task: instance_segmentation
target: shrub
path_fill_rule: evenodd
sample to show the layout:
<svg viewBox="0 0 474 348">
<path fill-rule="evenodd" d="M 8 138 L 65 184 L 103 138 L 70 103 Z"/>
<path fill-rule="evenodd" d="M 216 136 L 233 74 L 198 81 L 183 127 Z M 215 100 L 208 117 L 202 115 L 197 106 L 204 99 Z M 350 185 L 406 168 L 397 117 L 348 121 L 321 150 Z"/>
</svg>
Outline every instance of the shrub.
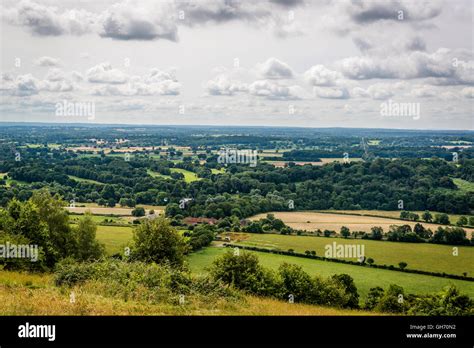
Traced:
<svg viewBox="0 0 474 348">
<path fill-rule="evenodd" d="M 340 283 L 345 290 L 346 295 L 348 295 L 348 300 L 344 305 L 344 307 L 353 308 L 359 308 L 359 295 L 353 279 L 350 275 L 346 274 L 341 274 L 337 275 L 333 275 L 332 278 Z"/>
<path fill-rule="evenodd" d="M 403 288 L 392 283 L 384 294 L 380 299 L 375 308 L 376 311 L 391 313 L 403 313 L 406 309 L 406 302 L 404 296 L 404 292 Z"/>
<path fill-rule="evenodd" d="M 54 275 L 55 285 L 60 286 L 73 286 L 77 284 L 88 286 L 104 295 L 114 297 L 120 297 L 126 300 L 130 299 L 143 300 L 154 303 L 163 302 L 175 302 L 179 295 L 188 295 L 194 297 L 198 297 L 207 302 L 212 298 L 216 300 L 220 298 L 233 298 L 238 297 L 237 293 L 227 287 L 221 282 L 215 281 L 209 277 L 193 277 L 188 271 L 171 267 L 167 265 L 149 264 L 141 262 L 126 262 L 115 260 L 108 260 L 97 262 L 77 263 L 70 259 L 58 263 Z"/>
<path fill-rule="evenodd" d="M 408 311 L 408 314 L 413 315 L 445 316 L 470 315 L 474 315 L 474 301 L 468 297 L 470 296 L 460 294 L 459 290 L 454 285 L 450 285 L 437 294 L 421 296 L 415 299 L 413 304 Z"/>
<path fill-rule="evenodd" d="M 184 260 L 184 254 L 186 251 L 186 244 L 183 238 L 169 223 L 165 218 L 161 217 L 143 223 L 135 229 L 133 238 L 134 240 L 134 246 L 132 258 L 136 260 L 149 262 L 164 263 L 168 262 L 173 265 L 182 265 Z"/>
<path fill-rule="evenodd" d="M 370 289 L 366 300 L 364 308 L 368 310 L 373 310 L 377 305 L 382 297 L 384 293 L 384 292 L 383 288 L 379 287 L 375 287 Z"/>
<path fill-rule="evenodd" d="M 270 273 L 264 271 L 264 269 L 260 266 L 258 258 L 255 254 L 244 251 L 238 255 L 234 255 L 233 251 L 229 251 L 217 258 L 213 263 L 210 269 L 210 273 L 213 279 L 222 281 L 235 287 L 235 288 L 258 294 L 266 294 L 274 287 L 274 282 L 272 282 Z"/>
</svg>

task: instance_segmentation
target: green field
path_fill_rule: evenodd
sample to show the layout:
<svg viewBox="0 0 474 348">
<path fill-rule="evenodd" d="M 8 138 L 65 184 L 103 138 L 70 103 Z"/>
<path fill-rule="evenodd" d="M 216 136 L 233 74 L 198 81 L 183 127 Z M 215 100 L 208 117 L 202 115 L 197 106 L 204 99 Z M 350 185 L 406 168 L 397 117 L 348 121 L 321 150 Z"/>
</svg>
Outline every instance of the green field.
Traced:
<svg viewBox="0 0 474 348">
<path fill-rule="evenodd" d="M 69 175 L 68 176 L 69 178 L 78 182 L 93 183 L 93 184 L 104 185 L 103 183 L 94 180 L 81 178 L 75 176 Z"/>
<path fill-rule="evenodd" d="M 454 284 L 460 288 L 463 292 L 474 298 L 474 282 L 463 281 L 423 275 L 406 273 L 401 272 L 335 263 L 336 262 L 321 261 L 289 256 L 270 254 L 260 252 L 256 252 L 263 266 L 276 270 L 281 263 L 285 262 L 299 265 L 307 272 L 312 275 L 319 275 L 325 277 L 343 273 L 349 274 L 354 280 L 363 301 L 367 295 L 370 288 L 378 286 L 386 288 L 391 284 L 396 284 L 401 286 L 409 293 L 422 293 L 437 292 L 449 284 Z M 218 256 L 225 252 L 226 248 L 210 247 L 203 250 L 193 253 L 187 258 L 191 271 L 195 273 L 206 273 L 205 268 L 210 266 L 213 260 Z"/>
<path fill-rule="evenodd" d="M 116 253 L 123 253 L 124 247 L 128 246 L 132 239 L 133 233 L 133 227 L 111 226 L 97 226 L 97 232 L 96 237 L 99 242 L 105 244 L 107 254 L 110 255 Z"/>
<path fill-rule="evenodd" d="M 474 192 L 474 183 L 461 179 L 457 178 L 453 178 L 452 180 L 457 187 L 463 192 Z"/>
<path fill-rule="evenodd" d="M 166 175 L 150 170 L 152 169 L 147 169 L 147 174 L 153 177 L 158 177 L 162 178 L 171 179 L 171 176 Z"/>
<path fill-rule="evenodd" d="M 7 178 L 4 177 L 6 177 L 8 173 L 0 173 L 0 180 L 6 179 L 5 180 L 5 185 L 6 187 L 10 187 L 12 184 L 21 185 L 27 184 L 27 182 L 15 180 Z"/>
<path fill-rule="evenodd" d="M 96 223 L 98 224 L 103 223 L 108 223 L 127 224 L 128 222 L 127 220 L 121 217 L 117 216 L 97 215 L 91 215 L 92 220 Z M 78 215 L 72 214 L 70 214 L 70 221 L 73 223 L 77 223 L 83 216 L 82 214 Z"/>
<path fill-rule="evenodd" d="M 171 172 L 183 173 L 185 182 L 189 183 L 195 181 L 200 180 L 200 178 L 198 178 L 197 174 L 187 170 L 179 168 L 171 168 Z"/>
<path fill-rule="evenodd" d="M 239 244 L 266 248 L 286 250 L 291 249 L 303 253 L 307 250 L 314 250 L 318 256 L 324 256 L 325 250 L 325 246 L 334 242 L 338 244 L 355 244 L 364 245 L 366 257 L 374 258 L 375 264 L 384 265 L 393 265 L 397 267 L 399 262 L 405 262 L 408 264 L 407 268 L 435 272 L 442 272 L 453 274 L 462 275 L 463 272 L 467 272 L 469 276 L 474 276 L 474 248 L 469 246 L 458 246 L 458 256 L 453 256 L 453 246 L 424 243 L 408 243 L 381 241 L 354 239 L 332 238 L 305 236 L 294 236 L 271 234 L 241 234 L 247 238 L 236 244 Z"/>
<path fill-rule="evenodd" d="M 225 169 L 221 168 L 222 169 L 216 169 L 212 168 L 211 170 L 212 174 L 221 174 L 225 173 Z"/>
</svg>

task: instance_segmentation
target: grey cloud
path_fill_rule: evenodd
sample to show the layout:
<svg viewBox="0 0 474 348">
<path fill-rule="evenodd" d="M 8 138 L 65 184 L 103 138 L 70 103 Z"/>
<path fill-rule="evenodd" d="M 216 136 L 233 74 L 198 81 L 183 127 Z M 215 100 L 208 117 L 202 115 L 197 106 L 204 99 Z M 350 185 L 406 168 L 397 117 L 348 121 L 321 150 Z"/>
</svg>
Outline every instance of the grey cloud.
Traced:
<svg viewBox="0 0 474 348">
<path fill-rule="evenodd" d="M 348 91 L 345 87 L 314 87 L 313 90 L 316 96 L 321 98 L 330 99 L 346 99 L 350 98 L 350 95 Z"/>
<path fill-rule="evenodd" d="M 289 79 L 293 77 L 293 72 L 289 65 L 277 59 L 272 57 L 267 60 L 267 61 L 263 63 L 258 65 L 257 68 L 261 77 L 268 79 Z"/>
<path fill-rule="evenodd" d="M 127 75 L 121 71 L 112 67 L 110 63 L 104 62 L 89 69 L 86 74 L 88 81 L 94 83 L 119 84 L 125 83 L 128 79 Z"/>
<path fill-rule="evenodd" d="M 305 3 L 305 0 L 269 0 L 269 2 L 273 3 L 286 7 L 294 7 L 299 6 Z"/>
<path fill-rule="evenodd" d="M 385 57 L 371 56 L 373 57 L 364 56 L 350 57 L 337 62 L 338 67 L 345 76 L 349 78 L 359 80 L 380 78 L 381 79 L 402 79 L 431 78 L 435 79 L 440 84 L 473 84 L 473 78 L 471 74 L 463 68 L 453 66 L 453 60 L 456 56 L 467 59 L 473 54 L 465 50 L 452 50 L 443 48 L 431 53 L 417 51 L 409 53 Z"/>
<path fill-rule="evenodd" d="M 289 87 L 282 85 L 270 80 L 258 80 L 249 85 L 249 93 L 252 95 L 262 97 L 273 100 L 289 100 L 300 99 L 295 92 L 294 94 L 294 87 Z"/>
<path fill-rule="evenodd" d="M 150 2 L 143 6 L 143 3 L 138 3 L 134 1 L 125 1 L 120 3 L 115 4 L 107 9 L 102 13 L 100 22 L 101 24 L 100 36 L 120 40 L 146 40 L 165 39 L 173 41 L 177 41 L 177 26 L 174 20 L 168 16 L 175 11 L 171 4 L 157 2 L 157 3 Z"/>
<path fill-rule="evenodd" d="M 92 31 L 96 16 L 84 10 L 79 10 L 73 9 L 59 13 L 57 7 L 47 6 L 28 0 L 22 0 L 16 7 L 10 8 L 2 8 L 3 12 L 3 18 L 10 24 L 26 27 L 32 34 L 43 36 L 55 36 L 68 34 L 75 35 L 81 35 Z"/>
<path fill-rule="evenodd" d="M 151 40 L 164 39 L 172 41 L 178 41 L 178 27 L 182 25 L 191 27 L 208 23 L 224 23 L 232 21 L 245 21 L 260 26 L 270 26 L 277 22 L 281 22 L 279 15 L 287 16 L 285 8 L 295 7 L 300 5 L 304 2 L 300 0 L 276 0 L 268 2 L 260 2 L 233 0 L 195 1 L 146 1 L 126 0 L 116 3 L 99 13 L 93 13 L 83 10 L 70 9 L 61 11 L 55 7 L 41 4 L 29 0 L 25 0 L 11 8 L 2 8 L 3 13 L 2 17 L 10 24 L 24 27 L 34 34 L 42 36 L 79 35 L 90 33 L 96 33 L 105 38 L 120 40 Z M 299 35 L 300 30 L 292 25 L 287 25 L 276 33 L 281 36 Z"/>
<path fill-rule="evenodd" d="M 359 24 L 365 24 L 383 20 L 400 21 L 399 17 L 400 13 L 403 16 L 401 20 L 406 21 L 415 21 L 431 19 L 437 17 L 441 12 L 441 2 L 434 0 L 429 1 L 391 0 L 371 0 L 369 1 L 353 1 L 348 5 L 346 6 L 346 10 L 352 20 Z"/>
<path fill-rule="evenodd" d="M 56 67 L 60 65 L 60 63 L 59 59 L 47 56 L 43 56 L 35 60 L 34 63 L 35 65 L 43 67 Z"/>
</svg>

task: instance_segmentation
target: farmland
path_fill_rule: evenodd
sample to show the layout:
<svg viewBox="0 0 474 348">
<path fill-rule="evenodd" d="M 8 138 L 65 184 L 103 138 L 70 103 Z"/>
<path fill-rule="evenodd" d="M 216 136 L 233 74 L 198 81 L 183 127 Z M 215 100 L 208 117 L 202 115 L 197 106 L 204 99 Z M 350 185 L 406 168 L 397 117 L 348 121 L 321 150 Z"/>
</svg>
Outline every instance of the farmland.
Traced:
<svg viewBox="0 0 474 348">
<path fill-rule="evenodd" d="M 466 239 L 458 229 L 458 239 L 449 239 L 451 230 L 435 240 L 420 233 L 420 244 L 400 239 L 396 242 L 362 239 L 363 233 L 349 235 L 348 239 L 322 236 L 347 226 L 351 232 L 370 232 L 372 227 L 381 226 L 386 234 L 392 225 L 415 225 L 416 221 L 399 220 L 398 199 L 409 202 L 412 214 L 430 210 L 432 214 L 446 214 L 450 221 L 443 225 L 419 222 L 434 231 L 460 222 L 470 237 L 473 228 L 469 225 L 473 210 L 471 173 L 473 164 L 469 158 L 456 163 L 431 157 L 450 155 L 442 146 L 448 136 L 434 134 L 402 137 L 375 131 L 367 143 L 369 150 L 360 144 L 363 132 L 343 136 L 324 131 L 295 130 L 290 136 L 277 130 L 243 130 L 237 135 L 226 129 L 216 136 L 187 128 L 176 130 L 145 128 L 127 130 L 127 140 L 123 141 L 123 130 L 115 127 L 98 128 L 92 136 L 90 129 L 78 127 L 66 135 L 56 130 L 30 132 L 21 128 L 13 132 L 3 132 L 0 126 L 0 137 L 8 141 L 0 155 L 0 178 L 8 177 L 0 188 L 0 228 L 14 237 L 17 229 L 36 241 L 35 231 L 41 226 L 46 235 L 52 220 L 47 215 L 53 212 L 64 219 L 59 229 L 67 243 L 58 238 L 50 238 L 57 254 L 43 247 L 49 257 L 41 261 L 44 266 L 41 277 L 29 272 L 29 264 L 9 264 L 9 267 L 25 267 L 24 274 L 0 271 L 0 298 L 9 303 L 4 312 L 19 314 L 156 314 L 185 315 L 203 314 L 294 315 L 360 315 L 368 312 L 344 310 L 343 284 L 331 277 L 337 274 L 347 274 L 357 287 L 362 307 L 371 288 L 379 286 L 386 289 L 393 284 L 403 287 L 405 292 L 423 295 L 440 291 L 445 286 L 453 284 L 470 297 L 474 296 L 473 281 L 441 277 L 443 272 L 460 278 L 474 275 L 474 257 L 470 239 Z M 227 235 L 235 245 L 324 255 L 326 245 L 333 243 L 363 245 L 365 255 L 377 268 L 273 253 L 251 252 L 259 257 L 261 267 L 277 271 L 282 263 L 299 265 L 309 278 L 312 290 L 324 286 L 323 292 L 311 292 L 305 303 L 289 307 L 287 303 L 275 300 L 273 295 L 284 301 L 288 289 L 281 280 L 287 275 L 279 273 L 259 284 L 270 289 L 227 283 L 219 285 L 223 278 L 206 270 L 227 248 L 222 247 Z M 194 283 L 192 290 L 205 289 L 205 298 L 191 299 L 187 308 L 176 306 L 177 294 L 170 287 L 162 303 L 148 303 L 146 299 L 155 298 L 157 289 L 132 291 L 143 300 L 136 301 L 129 295 L 134 286 L 132 279 L 109 290 L 115 280 L 101 283 L 101 278 L 74 287 L 82 302 L 80 306 L 48 305 L 47 299 L 63 304 L 64 290 L 51 283 L 63 259 L 74 258 L 71 274 L 87 274 L 94 266 L 87 261 L 97 260 L 101 267 L 115 261 L 118 267 L 136 267 L 137 273 L 124 270 L 125 278 L 153 274 L 150 262 L 171 261 L 171 256 L 178 267 L 183 259 L 190 273 L 179 275 Z M 221 163 L 219 152 L 226 148 L 257 150 L 259 156 L 256 166 L 238 163 Z M 206 300 L 210 292 L 231 286 L 241 296 L 234 300 L 218 297 L 214 304 Z M 16 161 L 8 147 L 10 142 L 20 144 L 21 161 Z M 142 242 L 154 244 L 147 250 L 141 242 L 134 244 L 134 229 L 140 225 Z M 130 247 L 135 262 L 122 262 L 116 254 L 123 255 L 126 247 Z M 12 294 L 6 283 L 16 288 L 18 306 L 13 306 Z M 328 302 L 323 293 L 339 296 L 339 303 Z M 136 208 L 144 208 L 146 217 L 137 217 L 131 213 Z M 404 267 L 409 271 L 433 272 L 439 275 L 426 275 L 399 271 Z M 42 224 L 22 220 L 17 217 L 37 217 Z M 53 138 L 34 141 L 35 134 L 43 134 Z M 386 310 L 371 308 L 370 314 L 384 314 Z M 157 233 L 169 236 L 170 247 L 165 243 Z M 272 220 L 265 218 L 271 213 L 284 223 Z M 68 215 L 58 212 L 65 203 Z M 106 297 L 116 290 L 123 295 Z M 344 260 L 353 260 L 350 255 L 340 255 Z M 90 219 L 82 219 L 86 212 L 92 213 Z M 322 277 L 320 286 L 312 276 Z M 333 308 L 316 306 L 323 303 L 330 304 Z M 351 155 L 348 162 L 343 157 L 348 151 Z M 31 146 L 25 146 L 21 139 L 26 138 Z M 183 271 L 173 264 L 172 272 Z M 56 193 L 63 201 L 54 203 Z M 294 200 L 296 211 L 287 204 Z M 192 198 L 184 205 L 180 204 L 184 198 Z M 407 308 L 397 313 L 410 314 Z M 43 209 L 42 201 L 51 209 Z M 72 279 L 67 270 L 65 279 Z M 203 274 L 213 278 L 200 279 Z M 155 219 L 157 215 L 167 219 Z"/>
<path fill-rule="evenodd" d="M 338 232 L 342 226 L 346 226 L 352 231 L 360 231 L 369 232 L 373 226 L 379 226 L 383 228 L 386 233 L 389 229 L 390 225 L 409 225 L 413 228 L 416 222 L 399 220 L 399 219 L 368 216 L 350 215 L 331 213 L 312 212 L 308 211 L 300 212 L 296 211 L 294 212 L 274 212 L 275 217 L 282 220 L 287 225 L 295 229 L 311 231 L 319 229 L 324 230 L 326 229 Z M 440 225 L 429 223 L 420 222 L 425 228 L 429 228 L 435 231 Z M 251 220 L 258 220 L 265 217 L 267 214 L 260 214 L 251 218 Z M 466 232 L 472 234 L 474 229 L 470 228 L 465 228 Z M 392 214 L 394 212 L 388 212 L 387 215 Z M 340 211 L 344 213 L 349 211 Z"/>
<path fill-rule="evenodd" d="M 285 250 L 292 249 L 297 252 L 303 253 L 307 250 L 312 250 L 316 251 L 316 255 L 324 256 L 325 246 L 335 242 L 338 244 L 349 244 L 364 245 L 365 249 L 365 256 L 375 259 L 375 264 L 386 265 L 393 265 L 397 267 L 399 262 L 407 262 L 408 268 L 433 272 L 442 272 L 461 275 L 464 271 L 473 277 L 474 273 L 474 249 L 468 246 L 460 247 L 458 256 L 453 256 L 453 250 L 452 246 L 432 244 L 428 243 L 406 243 L 355 239 L 331 238 L 322 237 L 269 234 L 250 234 L 234 233 L 232 237 L 239 244 L 264 248 Z"/>
<path fill-rule="evenodd" d="M 366 216 L 383 217 L 397 219 L 399 219 L 400 215 L 400 210 L 393 211 L 373 210 L 322 210 L 318 212 L 339 214 L 358 215 Z M 465 216 L 467 215 L 453 214 L 447 214 L 452 225 L 456 225 L 457 222 L 461 216 Z M 413 211 L 421 217 L 424 212 L 422 211 Z M 433 216 L 440 212 L 430 212 Z M 405 220 L 400 220 L 400 223 L 405 223 Z M 424 223 L 421 218 L 419 222 Z"/>
<path fill-rule="evenodd" d="M 90 212 L 95 215 L 102 215 L 127 216 L 131 216 L 133 208 L 115 207 L 105 207 L 94 204 L 82 203 L 77 205 L 74 207 L 65 207 L 70 212 L 76 214 L 83 214 L 86 212 Z M 146 213 L 149 213 L 150 210 L 154 210 L 158 214 L 163 211 L 163 206 L 143 205 L 139 205 L 145 208 Z"/>
<path fill-rule="evenodd" d="M 266 267 L 276 270 L 284 262 L 300 265 L 305 271 L 312 275 L 317 275 L 326 277 L 331 275 L 344 273 L 349 274 L 353 277 L 362 299 L 365 299 L 370 288 L 378 286 L 386 288 L 391 284 L 396 284 L 402 286 L 407 292 L 416 293 L 436 292 L 449 284 L 454 284 L 460 288 L 470 296 L 474 298 L 474 282 L 462 281 L 424 275 L 405 273 L 394 271 L 342 264 L 332 262 L 315 260 L 257 252 L 255 252 L 258 256 L 261 264 Z M 212 247 L 195 253 L 188 257 L 189 266 L 194 273 L 205 273 L 207 267 L 209 267 L 214 259 L 226 251 L 226 248 Z"/>
<path fill-rule="evenodd" d="M 112 226 L 98 226 L 96 235 L 99 242 L 104 244 L 108 255 L 111 255 L 115 253 L 123 253 L 124 247 L 129 246 L 131 241 L 132 241 L 133 229 L 132 227 Z"/>
</svg>

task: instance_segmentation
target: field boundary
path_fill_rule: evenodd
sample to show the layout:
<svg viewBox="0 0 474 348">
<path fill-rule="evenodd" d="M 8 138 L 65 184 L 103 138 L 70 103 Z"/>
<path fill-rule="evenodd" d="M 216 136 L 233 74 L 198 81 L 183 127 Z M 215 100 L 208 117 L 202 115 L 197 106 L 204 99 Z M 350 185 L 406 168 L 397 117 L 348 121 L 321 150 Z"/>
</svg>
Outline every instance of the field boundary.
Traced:
<svg viewBox="0 0 474 348">
<path fill-rule="evenodd" d="M 313 212 L 327 214 L 335 214 L 351 216 L 364 216 L 380 218 L 393 219 L 401 221 L 413 222 L 424 223 L 428 223 L 437 225 L 442 226 L 446 226 L 466 228 L 474 228 L 474 226 L 469 225 L 463 226 L 457 226 L 456 224 L 452 224 L 446 225 L 434 222 L 427 222 L 422 220 L 418 221 L 409 220 L 405 219 L 401 219 L 400 217 L 388 217 L 380 215 L 369 214 L 357 213 L 350 213 L 337 211 L 337 210 L 333 211 L 329 211 L 311 210 L 310 211 L 306 210 L 302 210 L 301 212 Z M 467 216 L 471 216 L 471 214 L 465 214 Z M 459 214 L 459 215 L 463 215 L 464 214 Z M 354 211 L 357 212 L 357 210 Z"/>
<path fill-rule="evenodd" d="M 384 265 L 378 265 L 374 264 L 370 265 L 363 263 L 355 261 L 343 260 L 345 259 L 328 258 L 315 255 L 310 255 L 302 253 L 286 251 L 277 249 L 264 248 L 248 246 L 230 243 L 224 243 L 222 246 L 232 248 L 237 248 L 246 250 L 263 252 L 296 257 L 314 259 L 316 260 L 332 262 L 348 264 L 358 266 L 382 269 L 407 273 L 420 274 L 438 277 L 445 278 L 469 281 L 474 282 L 474 277 L 443 273 L 425 271 L 421 270 L 411 269 L 403 269 L 397 268 L 391 264 L 390 266 Z"/>
</svg>

